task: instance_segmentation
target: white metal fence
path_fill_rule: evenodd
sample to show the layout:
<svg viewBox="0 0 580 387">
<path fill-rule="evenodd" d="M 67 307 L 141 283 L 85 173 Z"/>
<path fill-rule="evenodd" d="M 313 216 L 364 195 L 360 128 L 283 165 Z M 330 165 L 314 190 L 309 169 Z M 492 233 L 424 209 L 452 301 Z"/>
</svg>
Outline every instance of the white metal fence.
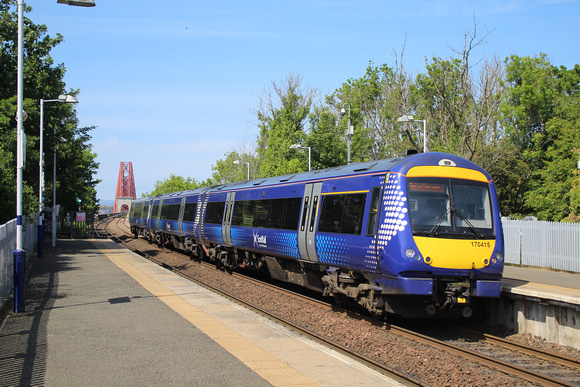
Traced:
<svg viewBox="0 0 580 387">
<path fill-rule="evenodd" d="M 14 251 L 16 248 L 16 219 L 14 219 L 0 226 L 0 307 L 4 306 L 10 295 L 13 291 Z M 26 250 L 26 258 L 28 259 L 34 251 L 37 244 L 38 234 L 37 226 L 38 217 L 34 216 L 23 217 L 23 249 Z"/>
<path fill-rule="evenodd" d="M 574 272 L 580 272 L 580 223 L 561 223 L 538 221 L 502 220 L 505 243 L 505 263 L 549 268 Z"/>
</svg>

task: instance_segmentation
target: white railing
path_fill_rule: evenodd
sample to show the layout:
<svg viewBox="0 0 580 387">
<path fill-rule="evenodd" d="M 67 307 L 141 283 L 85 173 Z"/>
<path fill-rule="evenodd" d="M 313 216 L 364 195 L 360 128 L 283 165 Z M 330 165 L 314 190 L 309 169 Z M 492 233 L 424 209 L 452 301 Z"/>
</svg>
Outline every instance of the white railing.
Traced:
<svg viewBox="0 0 580 387">
<path fill-rule="evenodd" d="M 14 251 L 16 248 L 16 219 L 14 219 L 0 226 L 0 308 L 4 306 L 10 295 L 13 291 L 14 281 L 13 283 L 14 261 Z M 23 249 L 26 250 L 26 257 L 27 261 L 36 248 L 38 236 L 37 223 L 37 216 L 33 215 L 27 217 L 23 217 Z"/>
<path fill-rule="evenodd" d="M 538 221 L 502 220 L 503 231 L 505 242 L 505 262 L 514 264 L 563 270 L 573 272 L 580 272 L 580 223 L 562 223 Z"/>
</svg>

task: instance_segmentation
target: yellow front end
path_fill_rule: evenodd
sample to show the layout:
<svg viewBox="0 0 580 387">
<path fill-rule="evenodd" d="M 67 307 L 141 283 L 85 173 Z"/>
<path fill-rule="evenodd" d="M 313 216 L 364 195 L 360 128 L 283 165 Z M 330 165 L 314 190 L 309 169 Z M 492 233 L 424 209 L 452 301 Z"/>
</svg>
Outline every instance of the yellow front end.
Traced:
<svg viewBox="0 0 580 387">
<path fill-rule="evenodd" d="M 495 244 L 495 240 L 450 239 L 414 236 L 414 239 L 424 262 L 433 267 L 439 268 L 458 269 L 480 269 L 488 266 L 494 250 Z"/>
</svg>

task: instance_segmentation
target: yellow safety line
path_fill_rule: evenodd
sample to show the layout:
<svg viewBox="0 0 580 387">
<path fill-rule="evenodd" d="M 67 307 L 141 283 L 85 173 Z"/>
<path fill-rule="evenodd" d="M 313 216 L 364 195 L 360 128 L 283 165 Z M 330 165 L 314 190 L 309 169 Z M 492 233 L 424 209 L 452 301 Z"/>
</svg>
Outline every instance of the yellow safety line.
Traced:
<svg viewBox="0 0 580 387">
<path fill-rule="evenodd" d="M 241 336 L 212 317 L 201 311 L 145 273 L 129 263 L 118 254 L 102 248 L 104 244 L 94 241 L 92 243 L 106 256 L 157 298 L 179 314 L 259 375 L 274 386 L 319 386 L 315 382 L 245 338 Z"/>
</svg>

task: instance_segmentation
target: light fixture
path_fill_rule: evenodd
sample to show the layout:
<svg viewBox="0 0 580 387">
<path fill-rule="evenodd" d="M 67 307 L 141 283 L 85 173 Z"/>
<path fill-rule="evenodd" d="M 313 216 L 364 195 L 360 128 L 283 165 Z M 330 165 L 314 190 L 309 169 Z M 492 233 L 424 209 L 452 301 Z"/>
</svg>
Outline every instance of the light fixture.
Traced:
<svg viewBox="0 0 580 387">
<path fill-rule="evenodd" d="M 414 115 L 402 115 L 401 117 L 397 118 L 397 122 L 401 123 L 414 122 L 422 122 L 423 124 L 423 151 L 424 153 L 428 152 L 427 145 L 427 137 L 426 120 L 420 120 L 414 119 Z"/>
<path fill-rule="evenodd" d="M 92 7 L 96 5 L 94 1 L 92 0 L 57 0 L 57 3 L 71 5 L 71 6 L 75 6 Z"/>
</svg>

